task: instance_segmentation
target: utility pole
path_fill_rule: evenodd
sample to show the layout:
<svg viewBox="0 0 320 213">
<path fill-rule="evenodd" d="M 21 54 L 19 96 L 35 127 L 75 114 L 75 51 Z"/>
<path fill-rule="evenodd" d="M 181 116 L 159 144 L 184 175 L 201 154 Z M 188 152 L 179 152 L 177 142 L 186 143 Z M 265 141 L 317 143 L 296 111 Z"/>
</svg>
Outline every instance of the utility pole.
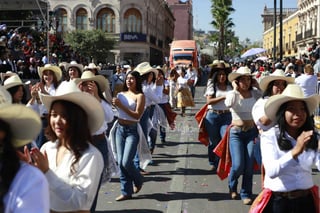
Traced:
<svg viewBox="0 0 320 213">
<path fill-rule="evenodd" d="M 283 56 L 283 19 L 282 15 L 283 11 L 283 0 L 280 0 L 280 18 L 279 16 L 280 27 L 279 44 L 280 48 L 279 46 L 280 54 L 280 60 L 282 60 Z"/>
<path fill-rule="evenodd" d="M 277 18 L 277 0 L 274 0 L 274 14 L 273 21 L 274 21 L 273 28 L 274 32 L 273 41 L 273 58 L 274 62 L 275 62 L 277 58 L 276 57 L 276 43 L 277 39 L 276 41 L 277 34 L 276 36 L 277 30 L 276 32 Z"/>
</svg>

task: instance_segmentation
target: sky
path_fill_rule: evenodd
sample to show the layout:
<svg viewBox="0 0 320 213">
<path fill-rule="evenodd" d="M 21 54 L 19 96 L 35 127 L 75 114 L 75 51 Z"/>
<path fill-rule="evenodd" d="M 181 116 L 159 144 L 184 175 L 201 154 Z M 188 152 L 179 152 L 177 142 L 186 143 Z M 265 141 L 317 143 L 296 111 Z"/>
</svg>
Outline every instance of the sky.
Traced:
<svg viewBox="0 0 320 213">
<path fill-rule="evenodd" d="M 262 15 L 265 5 L 269 8 L 274 8 L 274 0 L 233 0 L 233 7 L 236 11 L 232 13 L 231 17 L 235 25 L 234 29 L 236 36 L 238 36 L 241 42 L 248 38 L 249 38 L 251 42 L 260 41 L 262 40 L 263 27 L 261 13 Z M 211 0 L 193 0 L 193 8 L 194 28 L 197 30 L 202 30 L 207 31 L 214 30 L 210 23 L 213 19 L 211 13 Z M 283 0 L 283 8 L 297 8 L 297 0 Z M 280 0 L 277 0 L 277 7 L 280 8 Z"/>
</svg>

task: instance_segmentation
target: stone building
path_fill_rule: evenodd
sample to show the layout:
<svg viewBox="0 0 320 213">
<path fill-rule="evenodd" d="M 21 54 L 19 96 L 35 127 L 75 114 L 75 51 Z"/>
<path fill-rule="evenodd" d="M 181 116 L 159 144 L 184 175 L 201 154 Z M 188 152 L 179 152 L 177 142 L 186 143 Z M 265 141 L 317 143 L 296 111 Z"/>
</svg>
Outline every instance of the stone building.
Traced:
<svg viewBox="0 0 320 213">
<path fill-rule="evenodd" d="M 56 17 L 58 21 L 57 33 L 63 34 L 69 31 L 81 29 L 81 30 L 100 29 L 106 32 L 117 41 L 115 48 L 110 52 L 114 53 L 105 62 L 118 63 L 125 61 L 135 64 L 145 61 L 149 61 L 153 65 L 162 65 L 165 61 L 165 57 L 169 56 L 170 44 L 173 39 L 174 33 L 174 17 L 166 1 L 162 0 L 89 0 L 48 0 L 50 10 L 55 11 Z"/>
<path fill-rule="evenodd" d="M 320 29 L 319 25 L 320 15 L 320 0 L 298 0 L 297 8 L 283 8 L 283 35 L 282 39 L 283 47 L 283 56 L 295 56 L 296 58 L 300 58 L 304 55 L 308 55 L 310 47 L 320 41 Z M 273 33 L 274 25 L 273 21 L 274 9 L 265 7 L 262 15 L 264 28 L 263 39 L 263 47 L 266 49 L 269 56 L 272 56 L 273 46 L 273 41 L 274 35 Z M 276 40 L 277 55 L 279 55 L 279 33 L 280 35 L 279 26 L 279 10 L 278 8 L 276 13 L 277 15 L 276 36 L 277 42 Z"/>
<path fill-rule="evenodd" d="M 193 5 L 192 0 L 167 0 L 168 3 L 172 11 L 176 21 L 175 20 L 174 40 L 192 40 L 193 38 Z"/>
</svg>

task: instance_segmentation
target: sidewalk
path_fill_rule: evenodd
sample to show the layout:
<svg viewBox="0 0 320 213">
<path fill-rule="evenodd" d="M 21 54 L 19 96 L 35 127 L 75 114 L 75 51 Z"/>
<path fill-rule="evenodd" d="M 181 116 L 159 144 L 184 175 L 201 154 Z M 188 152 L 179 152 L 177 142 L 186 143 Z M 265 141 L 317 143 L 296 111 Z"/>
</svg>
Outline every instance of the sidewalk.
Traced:
<svg viewBox="0 0 320 213">
<path fill-rule="evenodd" d="M 102 213 L 110 212 L 115 213 L 190 213 L 228 213 L 232 212 L 241 213 L 247 213 L 250 207 L 242 204 L 242 200 L 231 200 L 229 195 L 227 179 L 222 181 L 210 169 L 207 158 L 207 148 L 197 141 L 198 131 L 197 124 L 194 118 L 194 114 L 204 104 L 205 100 L 203 96 L 204 87 L 197 87 L 195 99 L 196 107 L 186 110 L 187 116 L 183 117 L 177 115 L 177 124 L 175 130 L 167 130 L 167 143 L 163 146 L 158 138 L 153 157 L 154 164 L 147 167 L 147 171 L 151 173 L 144 176 L 144 184 L 142 189 L 138 194 L 133 195 L 133 199 L 117 203 L 114 199 L 120 194 L 120 186 L 119 179 L 116 177 L 110 182 L 103 185 L 100 190 L 97 208 L 97 212 Z M 260 174 L 255 174 L 253 181 L 253 192 L 256 196 L 260 191 L 261 187 Z M 319 185 L 320 179 L 319 173 L 314 170 L 314 177 L 315 183 Z M 239 180 L 239 187 L 241 184 L 241 177 Z"/>
</svg>

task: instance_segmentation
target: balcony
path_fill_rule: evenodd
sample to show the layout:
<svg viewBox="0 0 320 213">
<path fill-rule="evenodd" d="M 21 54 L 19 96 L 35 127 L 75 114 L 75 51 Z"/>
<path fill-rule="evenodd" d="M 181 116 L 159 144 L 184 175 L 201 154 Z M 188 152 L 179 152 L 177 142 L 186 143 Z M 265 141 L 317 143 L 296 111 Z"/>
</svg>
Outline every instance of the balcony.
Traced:
<svg viewBox="0 0 320 213">
<path fill-rule="evenodd" d="M 309 38 L 313 36 L 313 30 L 311 29 L 306 31 L 305 32 L 305 38 L 304 36 L 305 39 Z"/>
<path fill-rule="evenodd" d="M 302 33 L 296 35 L 296 40 L 297 42 L 302 40 Z"/>
</svg>

